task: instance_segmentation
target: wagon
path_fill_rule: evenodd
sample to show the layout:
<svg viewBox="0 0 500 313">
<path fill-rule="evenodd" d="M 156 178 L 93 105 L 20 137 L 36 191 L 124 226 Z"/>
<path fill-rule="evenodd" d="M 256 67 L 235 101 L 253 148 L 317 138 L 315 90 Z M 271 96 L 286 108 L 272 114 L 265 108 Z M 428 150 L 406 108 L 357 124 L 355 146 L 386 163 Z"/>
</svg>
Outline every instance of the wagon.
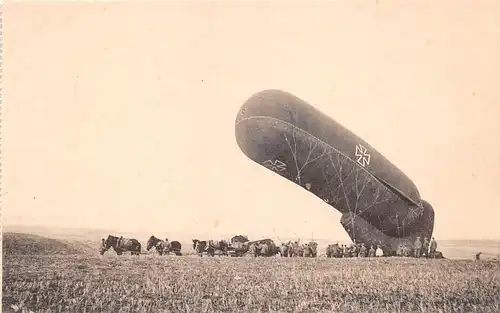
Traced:
<svg viewBox="0 0 500 313">
<path fill-rule="evenodd" d="M 228 248 L 227 252 L 229 256 L 234 257 L 242 257 L 247 251 L 248 253 L 248 245 L 242 242 L 239 242 L 235 241 L 237 242 L 232 242 L 228 247 Z"/>
<path fill-rule="evenodd" d="M 277 248 L 274 242 L 269 238 L 251 241 L 248 240 L 248 237 L 239 235 L 232 238 L 230 243 L 227 249 L 228 255 L 232 257 L 240 257 L 249 252 L 250 246 L 253 244 L 266 244 L 269 248 L 268 256 L 276 254 Z"/>
</svg>

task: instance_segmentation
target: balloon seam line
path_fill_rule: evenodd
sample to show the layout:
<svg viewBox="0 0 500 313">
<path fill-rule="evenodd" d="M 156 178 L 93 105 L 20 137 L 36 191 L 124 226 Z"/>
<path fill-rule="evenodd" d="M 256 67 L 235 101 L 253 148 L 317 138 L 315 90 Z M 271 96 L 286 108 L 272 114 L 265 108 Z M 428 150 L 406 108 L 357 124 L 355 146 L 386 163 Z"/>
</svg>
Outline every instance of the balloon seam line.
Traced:
<svg viewBox="0 0 500 313">
<path fill-rule="evenodd" d="M 352 162 L 356 164 L 354 160 L 343 153 L 329 144 L 306 131 L 301 128 L 294 125 L 290 123 L 277 118 L 272 117 L 268 116 L 254 116 L 250 117 L 244 118 L 238 121 L 235 126 L 244 121 L 252 119 L 269 119 L 277 121 L 288 125 L 298 130 L 299 130 L 315 139 L 334 150 L 348 159 Z M 379 181 L 379 179 L 373 174 L 364 168 L 362 167 L 360 168 L 372 177 L 377 181 Z M 392 190 L 383 184 L 381 184 L 384 188 L 392 194 L 399 198 L 397 194 Z"/>
</svg>

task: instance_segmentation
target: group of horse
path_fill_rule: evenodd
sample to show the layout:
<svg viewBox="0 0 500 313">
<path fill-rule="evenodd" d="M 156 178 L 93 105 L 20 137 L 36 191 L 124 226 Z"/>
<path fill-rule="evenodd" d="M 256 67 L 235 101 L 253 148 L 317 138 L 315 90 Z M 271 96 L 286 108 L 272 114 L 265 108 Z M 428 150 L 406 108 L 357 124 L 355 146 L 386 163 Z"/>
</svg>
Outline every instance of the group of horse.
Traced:
<svg viewBox="0 0 500 313">
<path fill-rule="evenodd" d="M 107 239 L 101 238 L 100 254 L 102 255 L 111 248 L 113 248 L 117 255 L 121 255 L 125 252 L 129 252 L 133 255 L 140 255 L 142 247 L 141 243 L 136 239 L 132 238 L 116 237 L 118 236 L 108 235 Z M 154 247 L 159 255 L 174 253 L 176 255 L 180 256 L 182 255 L 181 251 L 182 247 L 181 243 L 178 241 L 169 241 L 168 239 L 164 240 L 158 238 L 152 235 L 148 240 L 146 250 L 149 251 Z"/>
<path fill-rule="evenodd" d="M 193 249 L 200 257 L 205 253 L 209 256 L 214 256 L 216 252 L 220 255 L 229 256 L 244 256 L 242 255 L 270 257 L 277 255 L 284 257 L 317 257 L 317 242 L 312 241 L 301 244 L 297 241 L 294 242 L 290 241 L 277 246 L 274 241 L 270 239 L 264 239 L 253 241 L 248 240 L 248 238 L 244 236 L 239 235 L 234 237 L 229 241 L 223 240 L 217 241 L 211 240 L 205 241 L 201 241 L 197 239 L 193 239 Z"/>
<path fill-rule="evenodd" d="M 238 235 L 229 240 L 206 240 L 192 239 L 193 249 L 197 255 L 201 256 L 205 255 L 214 257 L 217 253 L 220 256 L 242 256 L 244 255 L 268 257 L 278 255 L 285 257 L 316 257 L 318 244 L 312 241 L 301 244 L 297 241 L 294 242 L 290 241 L 277 246 L 272 239 L 265 239 L 250 241 L 246 236 Z M 115 251 L 117 255 L 121 255 L 125 252 L 129 252 L 133 255 L 139 255 L 142 253 L 141 248 L 141 244 L 137 239 L 120 237 L 109 235 L 106 239 L 101 238 L 100 254 L 102 255 L 111 248 Z M 182 256 L 182 244 L 178 241 L 161 240 L 153 235 L 148 239 L 146 250 L 150 251 L 153 247 L 159 255 L 166 255 L 173 253 L 178 256 Z"/>
</svg>

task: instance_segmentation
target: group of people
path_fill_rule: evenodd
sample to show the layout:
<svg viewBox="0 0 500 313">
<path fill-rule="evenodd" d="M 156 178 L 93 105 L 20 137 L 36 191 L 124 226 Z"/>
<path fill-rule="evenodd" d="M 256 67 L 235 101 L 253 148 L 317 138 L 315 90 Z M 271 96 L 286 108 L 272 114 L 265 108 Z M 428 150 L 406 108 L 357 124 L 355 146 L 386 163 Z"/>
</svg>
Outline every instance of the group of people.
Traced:
<svg viewBox="0 0 500 313">
<path fill-rule="evenodd" d="M 341 255 L 341 257 L 345 258 L 360 257 L 380 257 L 384 255 L 383 250 L 378 246 L 370 245 L 369 248 L 363 243 L 353 243 L 349 246 L 343 244 L 339 246 Z"/>
<path fill-rule="evenodd" d="M 384 250 L 378 245 L 372 245 L 368 246 L 363 243 L 358 243 L 354 242 L 349 245 L 344 244 L 340 245 L 339 244 L 331 245 L 327 248 L 327 256 L 330 257 L 350 258 L 357 257 L 380 257 L 384 256 Z M 437 243 L 434 237 L 429 241 L 425 236 L 422 242 L 419 237 L 417 237 L 413 245 L 400 244 L 396 251 L 396 256 L 403 257 L 413 257 L 417 258 L 424 257 L 428 257 L 432 258 L 436 257 L 440 258 L 439 253 L 437 250 Z"/>
<path fill-rule="evenodd" d="M 417 258 L 424 257 L 431 257 L 435 255 L 437 251 L 437 243 L 433 236 L 429 242 L 428 237 L 424 237 L 422 242 L 419 237 L 417 237 L 412 247 L 402 244 L 399 245 L 395 255 L 402 257 L 413 257 Z"/>
</svg>

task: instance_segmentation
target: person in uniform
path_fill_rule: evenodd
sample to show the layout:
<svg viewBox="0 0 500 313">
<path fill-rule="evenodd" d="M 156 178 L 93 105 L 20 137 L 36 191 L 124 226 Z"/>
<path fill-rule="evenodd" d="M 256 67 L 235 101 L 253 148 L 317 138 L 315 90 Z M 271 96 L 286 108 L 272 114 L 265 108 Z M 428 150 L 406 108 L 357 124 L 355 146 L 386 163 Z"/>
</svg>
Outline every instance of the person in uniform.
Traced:
<svg viewBox="0 0 500 313">
<path fill-rule="evenodd" d="M 165 240 L 163 252 L 166 254 L 169 254 L 170 252 L 171 245 L 167 237 Z"/>
<path fill-rule="evenodd" d="M 424 237 L 424 240 L 422 248 L 422 256 L 428 257 L 429 251 L 429 241 L 427 237 Z"/>
<path fill-rule="evenodd" d="M 370 245 L 370 248 L 368 253 L 368 257 L 375 257 L 375 250 L 373 246 L 374 245 Z"/>
<path fill-rule="evenodd" d="M 353 251 L 353 257 L 358 257 L 359 251 L 359 244 L 354 244 Z"/>
<path fill-rule="evenodd" d="M 356 255 L 356 246 L 353 242 L 350 246 L 349 252 L 349 256 L 351 257 L 355 257 Z"/>
<path fill-rule="evenodd" d="M 343 258 L 347 258 L 348 256 L 348 254 L 347 245 L 342 245 L 342 256 Z"/>
<path fill-rule="evenodd" d="M 436 242 L 434 237 L 433 236 L 430 243 L 430 247 L 429 254 L 431 257 L 435 257 L 434 256 L 437 250 L 437 242 Z"/>
<path fill-rule="evenodd" d="M 286 248 L 285 243 L 281 243 L 281 246 L 279 250 L 280 256 L 284 257 L 287 256 L 285 251 L 286 251 Z"/>
<path fill-rule="evenodd" d="M 414 257 L 416 258 L 420 258 L 422 247 L 422 242 L 420 241 L 420 237 L 417 237 L 415 242 L 414 245 Z"/>
<path fill-rule="evenodd" d="M 403 255 L 406 257 L 411 257 L 412 251 L 410 247 L 411 246 L 405 245 L 404 244 L 403 251 Z"/>
<path fill-rule="evenodd" d="M 401 247 L 401 256 L 403 257 L 407 257 L 408 251 L 407 253 L 407 248 L 406 244 L 402 244 Z"/>
<path fill-rule="evenodd" d="M 384 255 L 383 251 L 380 247 L 380 245 L 377 245 L 376 253 L 376 257 L 382 257 Z"/>
<path fill-rule="evenodd" d="M 300 253 L 299 248 L 300 248 L 299 246 L 299 242 L 298 240 L 296 241 L 292 244 L 293 248 L 293 253 L 294 257 L 300 256 L 299 255 L 299 251 Z"/>
<path fill-rule="evenodd" d="M 403 245 L 401 244 L 399 244 L 397 250 L 396 249 L 396 254 L 398 257 L 402 257 L 403 255 Z"/>
<path fill-rule="evenodd" d="M 358 257 L 359 257 L 363 258 L 366 257 L 366 248 L 364 243 L 362 243 L 360 248 L 359 250 Z"/>
</svg>

